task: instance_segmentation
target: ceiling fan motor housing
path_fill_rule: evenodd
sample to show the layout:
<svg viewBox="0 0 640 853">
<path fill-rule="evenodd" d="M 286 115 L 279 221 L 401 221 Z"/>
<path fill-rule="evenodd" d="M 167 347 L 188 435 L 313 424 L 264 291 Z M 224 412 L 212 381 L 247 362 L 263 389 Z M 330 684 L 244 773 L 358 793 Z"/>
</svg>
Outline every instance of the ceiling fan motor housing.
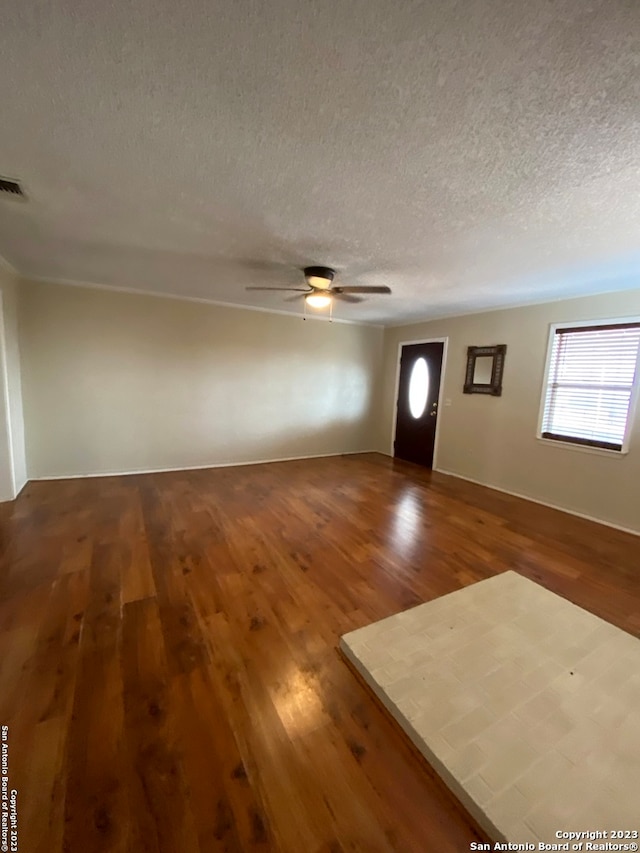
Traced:
<svg viewBox="0 0 640 853">
<path fill-rule="evenodd" d="M 303 272 L 306 280 L 309 285 L 313 287 L 324 288 L 330 287 L 335 275 L 335 271 L 331 268 L 318 266 L 305 267 Z"/>
</svg>

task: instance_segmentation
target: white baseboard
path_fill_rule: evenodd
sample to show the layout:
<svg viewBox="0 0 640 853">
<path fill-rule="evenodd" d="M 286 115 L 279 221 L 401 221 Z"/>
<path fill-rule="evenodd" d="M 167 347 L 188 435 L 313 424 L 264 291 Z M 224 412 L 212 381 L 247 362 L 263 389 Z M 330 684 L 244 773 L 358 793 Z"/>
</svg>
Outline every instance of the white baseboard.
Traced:
<svg viewBox="0 0 640 853">
<path fill-rule="evenodd" d="M 22 491 L 28 483 L 28 479 L 26 477 L 25 479 L 21 481 L 16 484 L 16 492 L 15 497 L 17 498 Z"/>
<path fill-rule="evenodd" d="M 52 475 L 29 477 L 29 481 L 43 481 L 110 477 L 186 471 L 248 466 L 311 459 L 316 459 L 379 452 L 372 450 L 359 450 L 355 451 L 339 452 L 310 455 L 221 463 L 212 463 L 194 466 L 187 466 L 167 468 L 152 468 L 116 471 Z"/>
<path fill-rule="evenodd" d="M 509 490 L 441 468 L 433 468 L 436 472 L 457 478 L 512 496 L 526 500 L 536 504 L 544 506 L 593 522 L 627 533 L 640 537 L 640 530 L 636 530 L 613 523 L 605 520 L 572 510 L 560 505 L 537 499 L 525 494 Z"/>
</svg>

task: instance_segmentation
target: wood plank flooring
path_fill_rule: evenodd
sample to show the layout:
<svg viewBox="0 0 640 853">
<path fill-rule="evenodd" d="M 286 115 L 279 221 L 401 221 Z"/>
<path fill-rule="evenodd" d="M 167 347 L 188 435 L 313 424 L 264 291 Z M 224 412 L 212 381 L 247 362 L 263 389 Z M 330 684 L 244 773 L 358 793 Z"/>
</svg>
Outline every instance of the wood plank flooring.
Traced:
<svg viewBox="0 0 640 853">
<path fill-rule="evenodd" d="M 640 634 L 640 539 L 518 499 L 373 454 L 205 471 L 30 483 L 15 503 L 0 506 L 0 723 L 9 726 L 10 786 L 18 789 L 20 852 L 37 853 L 276 851 L 299 853 L 354 851 L 465 851 L 481 834 L 338 655 L 336 645 L 342 633 L 511 568 L 636 635 Z"/>
</svg>

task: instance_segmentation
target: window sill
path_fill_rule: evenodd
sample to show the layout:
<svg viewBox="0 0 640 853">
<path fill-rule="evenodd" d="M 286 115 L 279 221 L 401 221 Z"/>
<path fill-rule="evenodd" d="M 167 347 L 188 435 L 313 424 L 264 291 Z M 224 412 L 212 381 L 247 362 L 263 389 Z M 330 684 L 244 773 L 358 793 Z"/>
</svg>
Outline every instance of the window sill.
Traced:
<svg viewBox="0 0 640 853">
<path fill-rule="evenodd" d="M 577 452 L 599 455 L 609 457 L 625 457 L 628 453 L 628 449 L 624 448 L 620 451 L 603 448 L 592 447 L 585 445 L 580 445 L 565 441 L 559 441 L 543 438 L 538 435 L 536 440 L 545 445 Z"/>
</svg>

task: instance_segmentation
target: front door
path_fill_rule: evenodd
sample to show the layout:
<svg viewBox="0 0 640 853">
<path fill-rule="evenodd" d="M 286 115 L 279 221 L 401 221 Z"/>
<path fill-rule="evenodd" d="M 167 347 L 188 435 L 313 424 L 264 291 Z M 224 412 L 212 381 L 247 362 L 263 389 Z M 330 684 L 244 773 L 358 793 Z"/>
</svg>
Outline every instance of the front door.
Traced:
<svg viewBox="0 0 640 853">
<path fill-rule="evenodd" d="M 433 463 L 437 418 L 437 413 L 444 345 L 441 341 L 432 343 L 410 344 L 402 346 L 401 354 L 394 453 L 395 457 L 431 468 Z"/>
</svg>

